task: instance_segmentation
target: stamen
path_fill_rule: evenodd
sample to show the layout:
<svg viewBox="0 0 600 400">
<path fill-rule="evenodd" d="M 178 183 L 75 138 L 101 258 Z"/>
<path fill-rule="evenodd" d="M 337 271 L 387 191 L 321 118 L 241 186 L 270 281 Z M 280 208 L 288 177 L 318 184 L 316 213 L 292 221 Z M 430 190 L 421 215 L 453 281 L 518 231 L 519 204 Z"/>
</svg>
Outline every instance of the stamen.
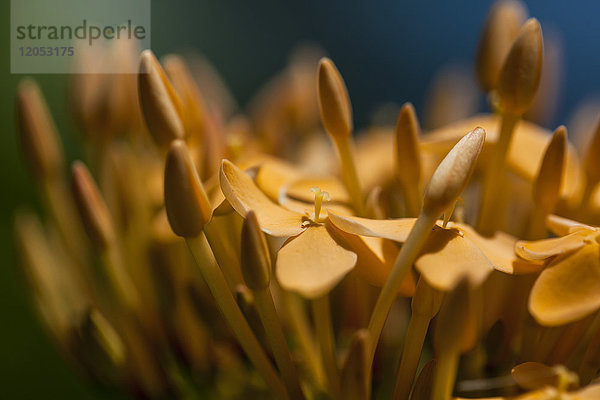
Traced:
<svg viewBox="0 0 600 400">
<path fill-rule="evenodd" d="M 330 199 L 329 193 L 325 191 L 323 191 L 318 187 L 314 187 L 309 190 L 314 193 L 315 193 L 315 217 L 314 215 L 315 223 L 319 221 L 320 212 L 322 207 L 323 201 L 329 201 Z"/>
<path fill-rule="evenodd" d="M 557 365 L 553 367 L 558 376 L 558 383 L 557 388 L 559 393 L 563 393 L 567 392 L 568 388 L 571 386 L 577 386 L 579 383 L 579 376 L 562 365 Z"/>
</svg>

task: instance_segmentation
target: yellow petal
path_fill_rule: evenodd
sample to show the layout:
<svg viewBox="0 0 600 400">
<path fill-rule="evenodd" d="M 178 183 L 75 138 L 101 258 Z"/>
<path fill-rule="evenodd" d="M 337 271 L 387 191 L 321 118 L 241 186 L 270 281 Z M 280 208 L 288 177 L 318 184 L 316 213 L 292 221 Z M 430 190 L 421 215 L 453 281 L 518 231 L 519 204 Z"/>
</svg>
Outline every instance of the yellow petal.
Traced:
<svg viewBox="0 0 600 400">
<path fill-rule="evenodd" d="M 516 397 L 509 397 L 505 399 L 509 400 L 554 400 L 560 398 L 558 390 L 554 388 L 550 387 L 547 387 L 531 392 L 526 393 Z"/>
<path fill-rule="evenodd" d="M 472 241 L 483 253 L 487 257 L 497 270 L 506 273 L 516 275 L 534 273 L 540 270 L 543 266 L 543 262 L 535 261 L 527 261 L 517 257 L 514 249 L 517 241 L 515 238 L 503 232 L 498 231 L 494 236 L 490 238 L 481 236 L 470 226 L 465 224 L 449 222 L 448 227 L 456 227 L 462 231 L 466 237 Z"/>
<path fill-rule="evenodd" d="M 408 236 L 417 218 L 390 219 L 386 220 L 375 220 L 358 217 L 346 217 L 335 214 L 332 209 L 329 213 L 329 219 L 336 227 L 345 232 L 352 234 L 364 236 L 378 237 L 399 242 L 404 242 Z"/>
<path fill-rule="evenodd" d="M 458 229 L 446 229 L 435 227 L 423 249 L 422 254 L 415 262 L 416 268 L 433 288 L 444 291 L 452 290 L 459 281 L 465 276 L 470 282 L 471 286 L 475 287 L 481 284 L 493 270 L 493 266 L 483 253 L 477 247 L 473 242 L 463 236 Z"/>
<path fill-rule="evenodd" d="M 350 199 L 344 186 L 340 181 L 332 177 L 303 177 L 295 180 L 284 188 L 284 194 L 289 197 L 306 202 L 313 203 L 314 199 L 314 194 L 309 190 L 314 187 L 317 187 L 324 191 L 328 192 L 330 198 L 330 202 L 343 203 L 350 203 Z"/>
<path fill-rule="evenodd" d="M 296 237 L 290 239 L 278 252 L 276 264 L 276 275 L 280 284 L 284 289 L 297 292 L 308 298 L 317 298 L 327 293 L 350 271 L 354 268 L 357 260 L 357 255 L 348 249 L 337 240 L 332 237 L 327 227 L 323 225 L 312 225 L 304 232 Z"/>
<path fill-rule="evenodd" d="M 593 385 L 589 385 L 582 389 L 575 392 L 569 393 L 565 396 L 566 399 L 571 400 L 595 400 L 600 399 L 600 384 L 595 384 Z"/>
<path fill-rule="evenodd" d="M 269 198 L 275 202 L 277 202 L 282 188 L 288 183 L 298 178 L 301 172 L 286 162 L 275 159 L 269 159 L 260 164 L 256 177 L 256 184 Z"/>
<path fill-rule="evenodd" d="M 546 220 L 546 225 L 549 230 L 558 236 L 564 236 L 579 230 L 586 229 L 591 232 L 597 230 L 594 227 L 575 221 L 552 214 L 549 214 Z"/>
<path fill-rule="evenodd" d="M 551 132 L 533 123 L 521 120 L 516 125 L 507 156 L 507 164 L 512 171 L 530 182 L 536 178 L 546 148 L 551 138 Z M 500 125 L 499 117 L 495 115 L 481 114 L 473 117 L 450 124 L 444 127 L 427 133 L 421 138 L 421 151 L 429 154 L 434 153 L 442 157 L 460 138 L 462 133 L 469 130 L 474 126 L 480 126 L 486 130 L 486 141 L 481 159 L 485 159 L 486 149 L 498 141 L 498 129 Z M 580 162 L 573 144 L 568 143 L 560 196 L 569 198 L 579 193 L 582 185 Z"/>
<path fill-rule="evenodd" d="M 302 232 L 305 228 L 302 227 L 303 219 L 302 215 L 285 209 L 275 204 L 259 189 L 248 175 L 228 160 L 223 160 L 220 175 L 221 188 L 225 196 L 234 209 L 244 217 L 249 210 L 254 210 L 262 230 L 271 235 L 283 237 L 290 236 L 295 236 Z"/>
<path fill-rule="evenodd" d="M 517 241 L 515 247 L 515 252 L 521 257 L 527 260 L 543 260 L 556 255 L 565 254 L 582 248 L 586 244 L 586 239 L 590 234 L 590 232 L 586 230 L 580 230 L 565 236 L 557 238 L 546 239 L 535 241 Z"/>
<path fill-rule="evenodd" d="M 573 254 L 558 259 L 547 267 L 540 275 L 533 286 L 529 300 L 529 308 L 530 312 L 540 324 L 547 326 L 553 326 L 565 324 L 582 318 L 600 308 L 600 247 L 597 243 L 593 242 L 588 244 Z"/>
<path fill-rule="evenodd" d="M 357 168 L 358 177 L 362 187 L 367 191 L 376 186 L 381 185 L 393 177 L 395 165 L 393 148 L 394 144 L 393 134 L 392 129 L 388 130 L 372 128 L 365 134 L 357 135 L 356 156 L 356 165 L 361 166 L 368 165 L 368 168 Z"/>
<path fill-rule="evenodd" d="M 391 241 L 375 237 L 361 236 L 346 233 L 334 227 L 339 235 L 343 236 L 345 240 L 349 243 L 358 257 L 355 269 L 355 271 L 360 278 L 373 285 L 381 287 L 385 284 L 396 259 L 398 254 L 398 247 Z M 409 272 L 404 279 L 398 292 L 400 296 L 410 297 L 414 294 L 415 288 L 415 280 L 413 274 Z"/>
<path fill-rule="evenodd" d="M 213 215 L 219 216 L 226 215 L 234 211 L 229 203 L 224 196 L 220 187 L 219 176 L 215 174 L 208 179 L 204 182 L 204 186 L 210 202 L 212 209 Z"/>
</svg>

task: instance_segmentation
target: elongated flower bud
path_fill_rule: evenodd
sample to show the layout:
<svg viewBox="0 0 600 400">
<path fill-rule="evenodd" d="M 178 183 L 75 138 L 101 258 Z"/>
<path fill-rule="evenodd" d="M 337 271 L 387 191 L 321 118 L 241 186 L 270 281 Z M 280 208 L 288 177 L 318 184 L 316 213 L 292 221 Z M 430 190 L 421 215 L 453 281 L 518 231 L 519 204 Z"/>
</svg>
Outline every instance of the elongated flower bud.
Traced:
<svg viewBox="0 0 600 400">
<path fill-rule="evenodd" d="M 205 224 L 209 222 L 212 216 L 212 209 L 186 144 L 181 140 L 177 140 L 172 143 L 167 156 L 164 181 L 164 193 L 166 212 L 173 232 L 179 236 L 186 237 L 195 237 L 201 233 Z"/>
<path fill-rule="evenodd" d="M 350 136 L 353 128 L 352 117 L 352 111 L 349 98 L 345 84 L 338 70 L 330 59 L 326 58 L 322 58 L 319 64 L 317 81 L 318 89 L 318 100 L 321 117 L 325 129 L 336 141 Z"/>
<path fill-rule="evenodd" d="M 46 322 L 60 341 L 67 341 L 67 331 L 71 328 L 76 308 L 86 304 L 74 304 L 70 300 L 74 298 L 69 296 L 70 288 L 65 283 L 63 266 L 54 259 L 51 245 L 37 216 L 29 212 L 20 210 L 15 217 L 15 242 L 19 260 L 34 296 L 40 303 L 42 313 L 47 315 Z"/>
<path fill-rule="evenodd" d="M 497 89 L 502 109 L 515 115 L 522 115 L 531 105 L 540 82 L 543 50 L 543 44 L 541 28 L 537 19 L 531 18 L 525 22 L 513 44 L 500 72 Z"/>
<path fill-rule="evenodd" d="M 596 129 L 589 145 L 588 148 L 585 160 L 584 168 L 586 175 L 587 181 L 587 185 L 592 187 L 596 185 L 600 180 L 600 165 L 597 160 L 600 160 L 600 119 L 599 119 L 596 126 Z"/>
<path fill-rule="evenodd" d="M 64 163 L 62 149 L 56 129 L 38 85 L 32 80 L 26 79 L 19 84 L 17 95 L 17 109 L 19 122 L 22 150 L 31 173 L 38 179 L 45 179 L 57 175 L 62 171 Z"/>
<path fill-rule="evenodd" d="M 271 266 L 271 260 L 266 240 L 264 235 L 260 228 L 255 212 L 251 210 L 246 214 L 246 218 L 242 227 L 241 246 L 241 268 L 245 283 L 251 290 L 256 291 L 266 288 L 270 284 Z"/>
<path fill-rule="evenodd" d="M 80 216 L 89 237 L 94 245 L 101 249 L 106 248 L 109 244 L 115 240 L 115 232 L 112 218 L 105 202 L 94 180 L 86 166 L 81 161 L 75 161 L 72 166 L 72 183 L 73 193 Z"/>
<path fill-rule="evenodd" d="M 146 50 L 141 55 L 139 72 L 139 95 L 143 113 L 148 129 L 159 146 L 166 146 L 173 140 L 183 138 L 185 134 L 182 118 L 184 109 L 181 100 L 168 80 L 163 70 L 153 54 L 150 50 Z"/>
<path fill-rule="evenodd" d="M 164 69 L 177 92 L 180 96 L 185 113 L 183 120 L 186 130 L 190 130 L 197 135 L 202 134 L 201 130 L 205 119 L 205 104 L 197 85 L 192 76 L 183 58 L 177 55 L 169 55 L 163 59 Z"/>
<path fill-rule="evenodd" d="M 395 127 L 395 141 L 397 176 L 405 185 L 418 185 L 421 174 L 421 166 L 419 146 L 419 142 L 420 126 L 412 103 L 405 103 L 402 107 L 398 116 Z"/>
<path fill-rule="evenodd" d="M 137 58 L 138 52 L 134 42 L 126 40 L 119 40 L 109 48 L 97 48 L 96 46 L 80 45 L 75 51 L 76 55 L 74 68 L 77 73 L 70 75 L 70 106 L 81 131 L 87 135 L 95 135 L 86 138 L 108 142 L 117 134 L 129 133 L 138 123 L 137 76 L 132 74 L 137 69 Z M 109 74 L 99 73 L 92 73 L 99 65 L 109 66 L 113 73 Z"/>
<path fill-rule="evenodd" d="M 103 372 L 122 367 L 126 360 L 126 349 L 122 339 L 107 319 L 96 309 L 91 309 L 84 317 L 79 328 L 78 334 L 78 338 L 82 347 L 80 351 L 96 356 L 92 362 L 98 363 L 105 368 Z"/>
<path fill-rule="evenodd" d="M 556 130 L 547 148 L 536 180 L 534 184 L 533 195 L 535 204 L 543 209 L 547 213 L 553 211 L 559 199 L 566 154 L 566 147 L 567 143 L 566 136 L 566 128 L 560 125 Z"/>
<path fill-rule="evenodd" d="M 486 133 L 482 128 L 478 127 L 463 137 L 452 149 L 441 162 L 432 177 L 426 190 L 423 207 L 423 213 L 439 215 L 445 210 L 449 208 L 458 197 L 466 185 L 472 174 L 476 162 L 485 140 Z"/>
<path fill-rule="evenodd" d="M 524 6 L 520 1 L 510 0 L 503 0 L 496 3 L 492 8 L 486 20 L 480 39 L 477 51 L 476 60 L 476 71 L 479 84 L 483 90 L 488 91 L 495 89 L 500 71 L 513 42 L 517 36 L 520 28 L 527 15 L 527 12 Z"/>
</svg>

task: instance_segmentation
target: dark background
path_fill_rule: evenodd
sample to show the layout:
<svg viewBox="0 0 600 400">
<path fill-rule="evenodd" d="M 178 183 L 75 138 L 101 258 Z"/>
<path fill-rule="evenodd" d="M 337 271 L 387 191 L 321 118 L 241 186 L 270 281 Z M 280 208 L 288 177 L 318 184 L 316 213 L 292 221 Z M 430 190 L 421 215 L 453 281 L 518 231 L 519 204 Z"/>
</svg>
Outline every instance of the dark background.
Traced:
<svg viewBox="0 0 600 400">
<path fill-rule="evenodd" d="M 285 3 L 276 1 L 158 1 L 152 1 L 152 48 L 158 55 L 190 49 L 200 50 L 216 64 L 242 106 L 267 78 L 283 67 L 293 46 L 308 41 L 321 44 L 340 69 L 348 86 L 358 127 L 364 125 L 373 110 L 379 103 L 412 101 L 420 112 L 430 78 L 447 61 L 462 61 L 470 68 L 483 21 L 492 1 L 328 1 L 302 1 Z M 22 166 L 15 136 L 15 115 L 13 102 L 16 84 L 22 76 L 10 74 L 9 54 L 10 4 L 8 0 L 1 0 L 0 71 L 0 263 L 0 399 L 102 398 L 95 394 L 70 371 L 45 335 L 33 312 L 19 268 L 15 263 L 12 239 L 12 216 L 16 208 L 23 205 L 36 206 L 32 185 Z M 535 0 L 526 2 L 531 15 L 540 19 L 544 30 L 552 28 L 562 34 L 565 54 L 565 77 L 559 109 L 553 124 L 564 123 L 571 110 L 581 101 L 600 92 L 600 3 L 592 1 L 575 2 Z M 80 155 L 78 139 L 64 101 L 66 76 L 60 75 L 37 76 L 50 104 L 71 160 Z"/>
</svg>

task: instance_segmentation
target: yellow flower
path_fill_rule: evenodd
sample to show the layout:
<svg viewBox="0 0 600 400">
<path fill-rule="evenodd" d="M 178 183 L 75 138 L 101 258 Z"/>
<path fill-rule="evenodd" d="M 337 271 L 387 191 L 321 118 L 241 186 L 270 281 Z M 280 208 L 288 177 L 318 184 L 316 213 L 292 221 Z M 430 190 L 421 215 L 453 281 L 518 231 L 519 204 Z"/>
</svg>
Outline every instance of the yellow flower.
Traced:
<svg viewBox="0 0 600 400">
<path fill-rule="evenodd" d="M 444 227 L 441 220 L 433 229 L 427 242 L 415 264 L 416 268 L 431 286 L 436 289 L 446 291 L 451 290 L 463 276 L 467 276 L 473 286 L 479 286 L 494 269 L 510 274 L 523 274 L 535 272 L 541 268 L 541 264 L 520 259 L 515 255 L 514 250 L 516 239 L 509 235 L 498 231 L 492 238 L 487 238 L 480 235 L 470 226 L 462 223 L 450 222 Z M 380 220 L 336 215 L 330 211 L 329 219 L 336 227 L 345 232 L 355 235 L 384 238 L 401 243 L 405 242 L 417 218 L 409 218 Z"/>
<path fill-rule="evenodd" d="M 536 261 L 544 261 L 546 266 L 537 279 L 532 289 L 529 299 L 529 311 L 540 324 L 547 326 L 557 326 L 578 320 L 600 309 L 600 228 L 594 227 L 552 215 L 548 219 L 547 224 L 549 229 L 560 237 L 535 241 L 519 241 L 516 245 L 516 253 L 525 260 Z"/>
<path fill-rule="evenodd" d="M 440 161 L 462 136 L 467 131 L 476 126 L 482 127 L 486 132 L 486 140 L 478 164 L 478 168 L 485 166 L 498 139 L 500 118 L 496 115 L 481 114 L 452 123 L 441 128 L 426 132 L 420 136 L 419 145 L 421 156 L 422 181 L 427 182 Z M 510 171 L 529 182 L 535 181 L 546 149 L 553 133 L 529 121 L 520 121 L 516 127 L 507 156 L 507 166 Z M 357 165 L 369 165 L 369 168 L 359 168 L 358 174 L 364 188 L 369 190 L 378 185 L 383 185 L 392 179 L 394 171 L 393 143 L 394 139 L 393 131 L 389 130 L 379 130 L 369 135 L 364 135 L 357 143 Z M 584 182 L 581 176 L 581 163 L 572 144 L 568 142 L 564 175 L 561 187 L 561 198 L 575 201 L 583 189 Z"/>
<path fill-rule="evenodd" d="M 290 237 L 279 251 L 276 263 L 276 275 L 281 286 L 285 289 L 295 291 L 308 298 L 317 298 L 329 292 L 356 265 L 357 255 L 349 247 L 341 235 L 336 233 L 336 228 L 327 222 L 327 218 L 323 218 L 316 206 L 315 214 L 307 215 L 281 207 L 273 202 L 261 191 L 247 174 L 228 160 L 224 160 L 220 171 L 221 187 L 225 196 L 235 210 L 244 217 L 250 210 L 254 211 L 261 227 L 264 232 L 275 237 Z M 317 201 L 323 193 L 316 192 Z"/>
<path fill-rule="evenodd" d="M 291 237 L 279 251 L 276 263 L 276 277 L 284 288 L 298 292 L 308 298 L 315 298 L 330 291 L 350 270 L 355 269 L 358 276 L 370 283 L 379 286 L 383 285 L 398 253 L 397 247 L 381 238 L 357 236 L 342 232 L 329 222 L 328 216 L 331 211 L 341 215 L 351 215 L 348 195 L 343 186 L 338 180 L 328 177 L 307 177 L 290 165 L 274 159 L 267 159 L 259 166 L 254 180 L 231 162 L 224 160 L 221 170 L 221 186 L 226 198 L 240 215 L 245 216 L 249 210 L 255 211 L 262 230 L 273 237 Z M 331 198 L 326 210 L 322 206 L 317 217 L 311 188 L 326 188 Z M 399 290 L 398 295 L 410 296 L 414 293 L 415 285 L 413 276 L 407 276 Z M 306 258 L 304 252 L 314 258 Z"/>
</svg>

